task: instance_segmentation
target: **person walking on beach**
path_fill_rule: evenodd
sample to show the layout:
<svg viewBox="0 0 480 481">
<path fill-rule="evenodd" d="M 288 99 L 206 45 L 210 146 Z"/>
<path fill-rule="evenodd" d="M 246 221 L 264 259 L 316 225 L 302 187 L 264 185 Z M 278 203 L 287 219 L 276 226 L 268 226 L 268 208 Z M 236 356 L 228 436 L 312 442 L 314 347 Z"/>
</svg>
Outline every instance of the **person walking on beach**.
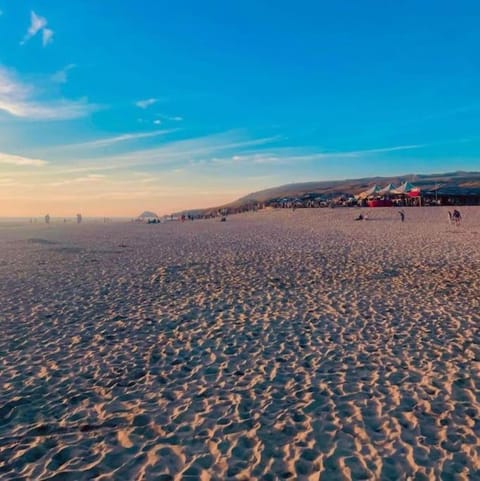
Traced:
<svg viewBox="0 0 480 481">
<path fill-rule="evenodd" d="M 462 217 L 460 213 L 457 209 L 454 209 L 452 215 L 453 221 L 456 226 L 457 226 L 461 223 Z"/>
<path fill-rule="evenodd" d="M 448 214 L 449 220 L 449 224 L 452 224 L 453 222 L 452 213 L 449 209 Z"/>
<path fill-rule="evenodd" d="M 401 210 L 400 212 L 399 210 L 399 214 L 400 216 L 401 222 L 404 222 L 405 220 L 405 214 L 403 210 Z"/>
</svg>

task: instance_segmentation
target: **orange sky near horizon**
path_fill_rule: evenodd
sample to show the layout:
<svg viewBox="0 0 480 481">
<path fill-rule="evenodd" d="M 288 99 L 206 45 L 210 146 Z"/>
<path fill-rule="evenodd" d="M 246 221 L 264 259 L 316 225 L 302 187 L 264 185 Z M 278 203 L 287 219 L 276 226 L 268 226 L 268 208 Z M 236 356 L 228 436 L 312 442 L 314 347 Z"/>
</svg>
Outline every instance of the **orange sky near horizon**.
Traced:
<svg viewBox="0 0 480 481">
<path fill-rule="evenodd" d="M 71 217 L 79 213 L 86 217 L 135 217 L 144 211 L 152 211 L 160 215 L 164 215 L 183 210 L 214 207 L 234 201 L 241 196 L 234 194 L 221 193 L 217 194 L 213 193 L 208 195 L 182 196 L 152 196 L 148 198 L 119 198 L 115 199 L 83 198 L 70 199 L 60 198 L 49 199 L 40 197 L 36 199 L 14 198 L 6 198 L 0 195 L 0 217 L 42 217 L 47 213 L 54 217 Z"/>
</svg>

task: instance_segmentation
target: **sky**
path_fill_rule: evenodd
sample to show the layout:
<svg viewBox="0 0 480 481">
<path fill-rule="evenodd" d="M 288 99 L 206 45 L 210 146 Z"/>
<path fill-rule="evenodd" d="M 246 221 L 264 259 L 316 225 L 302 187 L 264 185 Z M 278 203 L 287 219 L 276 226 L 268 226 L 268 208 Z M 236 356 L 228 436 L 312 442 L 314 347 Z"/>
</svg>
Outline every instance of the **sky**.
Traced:
<svg viewBox="0 0 480 481">
<path fill-rule="evenodd" d="M 183 209 L 216 206 L 261 189 L 293 182 L 480 169 L 480 38 L 478 1 L 410 0 L 267 1 L 247 0 L 240 2 L 181 0 L 177 2 L 110 0 L 0 0 L 0 216 L 74 215 L 79 212 L 86 216 L 134 216 L 147 209 L 163 214 Z"/>
</svg>

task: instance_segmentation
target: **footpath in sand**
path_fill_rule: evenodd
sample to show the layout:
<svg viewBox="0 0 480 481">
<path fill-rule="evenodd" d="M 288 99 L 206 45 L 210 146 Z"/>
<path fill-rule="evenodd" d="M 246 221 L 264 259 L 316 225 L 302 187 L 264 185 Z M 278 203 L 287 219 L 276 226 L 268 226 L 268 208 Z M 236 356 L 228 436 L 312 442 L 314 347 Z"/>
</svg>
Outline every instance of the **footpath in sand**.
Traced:
<svg viewBox="0 0 480 481">
<path fill-rule="evenodd" d="M 225 224 L 215 220 L 149 225 L 134 224 L 25 226 L 0 225 L 0 480 L 326 480 L 480 480 L 480 208 L 463 208 L 464 222 L 458 229 L 447 224 L 447 208 L 410 208 L 403 224 L 394 208 L 371 210 L 369 221 L 355 222 L 356 209 L 322 209 L 261 212 L 230 217 Z"/>
</svg>

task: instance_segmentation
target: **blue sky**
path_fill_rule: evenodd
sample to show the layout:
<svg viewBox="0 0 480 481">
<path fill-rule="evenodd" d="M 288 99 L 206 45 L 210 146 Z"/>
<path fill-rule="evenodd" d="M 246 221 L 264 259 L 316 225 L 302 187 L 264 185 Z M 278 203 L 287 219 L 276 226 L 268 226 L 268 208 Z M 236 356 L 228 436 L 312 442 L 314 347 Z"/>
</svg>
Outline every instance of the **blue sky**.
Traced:
<svg viewBox="0 0 480 481">
<path fill-rule="evenodd" d="M 146 208 L 160 212 L 224 203 L 252 191 L 288 182 L 380 175 L 479 169 L 480 71 L 479 3 L 472 1 L 394 1 L 282 2 L 114 1 L 0 0 L 0 215 L 35 215 L 47 210 L 62 216 L 79 210 L 92 215 L 133 215 Z"/>
</svg>

